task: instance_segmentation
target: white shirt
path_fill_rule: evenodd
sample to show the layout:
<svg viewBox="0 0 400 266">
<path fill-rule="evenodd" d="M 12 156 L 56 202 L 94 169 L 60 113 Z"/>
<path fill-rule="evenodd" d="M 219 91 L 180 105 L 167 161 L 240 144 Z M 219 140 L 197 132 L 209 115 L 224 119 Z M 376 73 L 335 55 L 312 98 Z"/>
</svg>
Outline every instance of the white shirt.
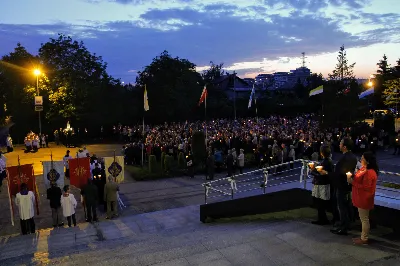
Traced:
<svg viewBox="0 0 400 266">
<path fill-rule="evenodd" d="M 4 158 L 0 158 L 0 173 L 4 171 L 6 168 L 6 162 L 2 159 Z"/>
<path fill-rule="evenodd" d="M 17 193 L 15 202 L 19 209 L 20 219 L 22 220 L 26 220 L 30 219 L 34 217 L 34 207 L 35 197 L 33 192 L 29 190 L 27 195 L 21 195 L 21 193 Z"/>
<path fill-rule="evenodd" d="M 64 156 L 63 159 L 64 165 L 66 169 L 69 169 L 69 159 L 74 159 L 70 156 Z"/>
<path fill-rule="evenodd" d="M 61 204 L 63 211 L 63 213 L 64 217 L 68 217 L 74 214 L 75 214 L 75 209 L 77 205 L 77 202 L 73 194 L 69 193 L 69 196 L 67 197 L 66 198 L 63 194 L 61 197 Z"/>
<path fill-rule="evenodd" d="M 7 145 L 7 147 L 13 147 L 12 138 L 11 137 L 7 137 L 6 143 Z"/>
</svg>

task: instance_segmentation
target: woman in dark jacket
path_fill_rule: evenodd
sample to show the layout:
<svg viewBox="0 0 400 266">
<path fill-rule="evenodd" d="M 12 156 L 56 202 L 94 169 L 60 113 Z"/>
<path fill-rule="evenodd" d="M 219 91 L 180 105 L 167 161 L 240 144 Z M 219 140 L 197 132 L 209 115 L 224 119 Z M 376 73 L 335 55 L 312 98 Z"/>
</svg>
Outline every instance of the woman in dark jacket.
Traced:
<svg viewBox="0 0 400 266">
<path fill-rule="evenodd" d="M 330 224 L 326 214 L 326 212 L 330 199 L 330 176 L 334 170 L 334 166 L 332 160 L 330 159 L 331 155 L 331 151 L 329 146 L 321 146 L 320 150 L 320 154 L 323 159 L 319 165 L 311 168 L 311 173 L 313 176 L 313 184 L 312 195 L 318 211 L 318 220 L 312 222 L 313 224 L 322 225 Z"/>
</svg>

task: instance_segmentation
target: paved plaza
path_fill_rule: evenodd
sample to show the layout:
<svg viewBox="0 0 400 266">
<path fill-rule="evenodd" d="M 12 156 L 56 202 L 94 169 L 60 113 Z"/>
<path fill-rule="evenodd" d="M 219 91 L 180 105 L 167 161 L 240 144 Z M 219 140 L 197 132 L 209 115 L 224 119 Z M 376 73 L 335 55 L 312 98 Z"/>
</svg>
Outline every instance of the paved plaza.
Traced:
<svg viewBox="0 0 400 266">
<path fill-rule="evenodd" d="M 124 217 L 92 225 L 85 223 L 76 228 L 64 228 L 52 230 L 41 230 L 35 235 L 12 237 L 0 237 L 0 265 L 169 265 L 173 266 L 188 265 L 317 265 L 374 265 L 399 265 L 389 263 L 398 263 L 399 243 L 390 239 L 388 231 L 383 228 L 373 231 L 373 243 L 369 246 L 355 246 L 351 244 L 351 236 L 342 237 L 331 234 L 328 227 L 321 227 L 310 224 L 308 216 L 315 216 L 315 211 L 306 208 L 294 211 L 249 217 L 222 220 L 218 222 L 203 224 L 199 222 L 199 206 L 186 207 Z M 358 234 L 357 230 L 352 234 Z"/>
</svg>

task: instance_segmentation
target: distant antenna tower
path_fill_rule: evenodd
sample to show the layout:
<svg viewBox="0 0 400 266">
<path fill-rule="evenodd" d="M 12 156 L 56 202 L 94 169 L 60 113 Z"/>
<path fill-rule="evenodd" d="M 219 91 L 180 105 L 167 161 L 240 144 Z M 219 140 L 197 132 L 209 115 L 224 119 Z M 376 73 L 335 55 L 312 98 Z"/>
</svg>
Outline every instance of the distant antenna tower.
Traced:
<svg viewBox="0 0 400 266">
<path fill-rule="evenodd" d="M 302 54 L 302 58 L 301 56 L 302 62 L 302 67 L 305 68 L 306 66 L 306 58 L 308 57 L 305 56 L 305 52 L 300 53 Z"/>
</svg>

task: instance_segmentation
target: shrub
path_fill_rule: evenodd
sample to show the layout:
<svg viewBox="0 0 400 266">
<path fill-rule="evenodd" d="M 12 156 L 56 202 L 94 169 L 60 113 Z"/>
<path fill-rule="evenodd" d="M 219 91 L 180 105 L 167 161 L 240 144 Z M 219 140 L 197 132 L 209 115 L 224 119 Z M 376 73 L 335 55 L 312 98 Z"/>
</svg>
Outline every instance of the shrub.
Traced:
<svg viewBox="0 0 400 266">
<path fill-rule="evenodd" d="M 156 163 L 156 159 L 155 155 L 150 155 L 149 158 L 149 172 L 151 173 L 155 173 L 156 171 L 156 167 L 157 167 L 156 165 L 157 161 Z"/>
<path fill-rule="evenodd" d="M 169 155 L 166 155 L 164 159 L 164 169 L 166 173 L 170 172 L 172 164 L 173 157 Z"/>
<path fill-rule="evenodd" d="M 184 152 L 180 152 L 178 155 L 178 167 L 179 169 L 183 169 L 186 168 L 186 162 L 185 157 L 183 153 Z"/>
<path fill-rule="evenodd" d="M 167 153 L 163 152 L 161 154 L 161 168 L 163 171 L 165 167 L 164 166 L 164 165 L 166 154 Z"/>
<path fill-rule="evenodd" d="M 196 132 L 194 132 L 192 138 L 192 153 L 194 161 L 194 163 L 204 163 L 206 159 L 207 155 L 206 153 L 205 136 L 204 132 L 200 131 Z"/>
<path fill-rule="evenodd" d="M 245 160 L 245 166 L 254 165 L 255 165 L 255 161 L 256 162 L 254 153 L 246 153 L 244 157 L 246 158 L 244 158 Z"/>
</svg>

